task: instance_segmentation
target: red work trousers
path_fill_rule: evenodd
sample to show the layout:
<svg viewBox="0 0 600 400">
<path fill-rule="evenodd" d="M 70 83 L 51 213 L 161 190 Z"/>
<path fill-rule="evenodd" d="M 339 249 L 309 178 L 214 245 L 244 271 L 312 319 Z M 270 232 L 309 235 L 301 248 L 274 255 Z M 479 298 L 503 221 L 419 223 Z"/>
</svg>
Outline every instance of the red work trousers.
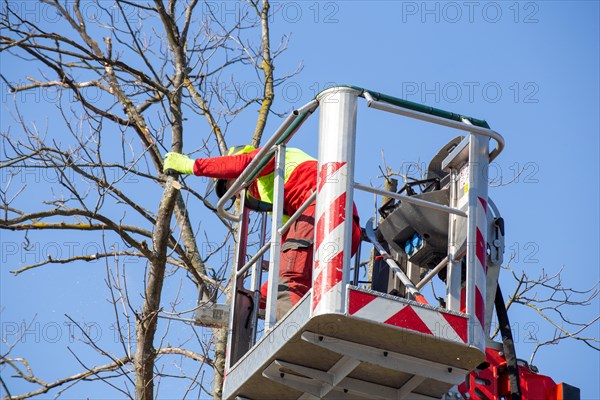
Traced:
<svg viewBox="0 0 600 400">
<path fill-rule="evenodd" d="M 282 237 L 277 304 L 277 320 L 281 319 L 308 291 L 312 284 L 312 273 L 313 263 L 315 214 L 316 204 L 311 204 Z M 354 218 L 352 236 L 352 256 L 356 253 L 361 237 L 361 229 L 358 221 Z M 268 282 L 261 287 L 261 296 L 266 299 Z"/>
</svg>

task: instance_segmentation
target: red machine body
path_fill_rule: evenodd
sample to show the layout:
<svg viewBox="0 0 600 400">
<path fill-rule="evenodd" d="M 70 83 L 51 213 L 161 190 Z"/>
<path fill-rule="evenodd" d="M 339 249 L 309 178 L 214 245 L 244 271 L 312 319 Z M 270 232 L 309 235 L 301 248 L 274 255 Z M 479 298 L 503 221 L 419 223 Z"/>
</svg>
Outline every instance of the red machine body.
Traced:
<svg viewBox="0 0 600 400">
<path fill-rule="evenodd" d="M 511 398 L 511 394 L 507 362 L 502 352 L 491 348 L 486 348 L 486 363 L 484 367 L 475 370 L 468 375 L 466 382 L 459 386 L 459 390 L 464 398 L 498 400 Z M 556 384 L 550 377 L 536 373 L 535 369 L 523 362 L 519 362 L 518 369 L 522 399 L 527 400 L 580 400 L 580 389 L 564 383 Z"/>
</svg>

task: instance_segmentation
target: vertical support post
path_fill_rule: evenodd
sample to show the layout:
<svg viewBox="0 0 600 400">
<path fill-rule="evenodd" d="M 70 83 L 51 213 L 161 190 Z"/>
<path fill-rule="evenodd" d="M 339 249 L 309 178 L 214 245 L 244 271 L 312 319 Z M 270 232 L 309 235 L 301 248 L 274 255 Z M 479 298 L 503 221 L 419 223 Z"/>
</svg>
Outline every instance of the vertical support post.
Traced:
<svg viewBox="0 0 600 400">
<path fill-rule="evenodd" d="M 273 328 L 276 323 L 277 315 L 277 301 L 279 281 L 281 237 L 279 230 L 282 224 L 283 212 L 285 157 L 286 150 L 285 145 L 278 145 L 276 150 L 274 172 L 273 208 L 272 217 L 271 236 L 270 257 L 268 279 L 268 292 L 266 305 L 265 326 L 265 333 Z"/>
<path fill-rule="evenodd" d="M 260 293 L 260 289 L 262 282 L 262 264 L 265 256 L 261 256 L 254 265 L 251 270 L 251 289 L 253 293 L 253 302 L 254 306 L 252 310 L 251 321 L 251 347 L 256 343 L 258 320 L 259 307 L 261 294 Z M 262 248 L 265 244 L 266 240 L 267 220 L 267 213 L 261 213 L 260 243 L 259 248 Z"/>
<path fill-rule="evenodd" d="M 462 307 L 461 301 L 462 283 L 462 277 L 461 258 L 458 254 L 466 240 L 466 229 L 467 219 L 450 213 L 449 218 L 449 243 L 448 252 L 449 256 L 447 267 L 446 286 L 447 284 L 446 303 L 447 308 L 454 311 L 461 311 Z M 467 192 L 468 188 L 468 183 L 465 179 L 469 169 L 466 164 L 460 168 L 456 165 L 450 169 L 450 199 L 449 206 L 466 211 L 468 200 Z"/>
<path fill-rule="evenodd" d="M 469 151 L 469 182 L 468 193 L 469 199 L 468 210 L 467 246 L 466 312 L 472 317 L 469 326 L 469 343 L 485 352 L 486 342 L 485 331 L 486 270 L 486 248 L 488 227 L 487 222 L 488 177 L 489 155 L 489 138 L 477 135 L 471 133 Z"/>
<path fill-rule="evenodd" d="M 243 286 L 244 276 L 237 277 L 234 275 L 231 294 L 231 307 L 227 343 L 227 349 L 225 366 L 225 370 L 229 369 L 250 347 L 249 338 L 246 334 L 244 326 L 240 326 L 239 321 L 244 321 L 246 316 L 239 314 L 246 309 L 244 302 L 248 300 L 245 296 L 241 297 L 238 293 L 238 289 Z M 245 207 L 245 189 L 240 193 L 239 208 L 241 217 L 238 223 L 236 234 L 237 244 L 235 250 L 235 254 L 234 263 L 232 267 L 233 271 L 238 271 L 245 263 L 247 251 L 248 225 L 249 221 L 250 210 Z"/>
<path fill-rule="evenodd" d="M 402 297 L 406 295 L 406 289 L 397 276 L 393 269 L 388 266 L 385 262 L 380 263 L 385 265 L 387 270 L 387 288 L 385 289 L 385 293 L 390 293 L 394 290 L 399 290 Z M 384 181 L 383 189 L 390 192 L 397 192 L 398 188 L 398 180 L 396 179 L 387 177 Z M 412 282 L 416 282 L 419 280 L 414 278 L 416 276 L 411 276 L 410 263 L 406 261 L 406 269 L 407 275 Z M 389 200 L 393 200 L 392 198 L 385 196 L 381 196 L 381 203 L 382 205 L 386 204 Z M 377 253 L 373 248 L 372 255 L 373 260 Z M 402 268 L 402 262 L 398 265 Z M 390 251 L 389 246 L 387 246 L 387 250 Z M 417 271 L 418 267 L 416 267 Z"/>
<path fill-rule="evenodd" d="M 320 93 L 317 98 L 320 106 L 317 196 L 316 205 L 315 252 L 313 271 L 312 315 L 343 311 L 346 292 L 345 287 L 349 280 L 350 270 L 352 232 L 353 198 L 356 121 L 358 91 L 348 88 L 336 87 Z"/>
<path fill-rule="evenodd" d="M 407 262 L 406 267 L 406 274 L 408 278 L 411 282 L 419 282 L 421 274 L 420 271 L 421 271 L 419 266 L 410 262 Z M 407 292 L 406 287 L 402 284 L 401 288 L 402 290 L 401 292 L 403 296 L 406 296 Z"/>
</svg>

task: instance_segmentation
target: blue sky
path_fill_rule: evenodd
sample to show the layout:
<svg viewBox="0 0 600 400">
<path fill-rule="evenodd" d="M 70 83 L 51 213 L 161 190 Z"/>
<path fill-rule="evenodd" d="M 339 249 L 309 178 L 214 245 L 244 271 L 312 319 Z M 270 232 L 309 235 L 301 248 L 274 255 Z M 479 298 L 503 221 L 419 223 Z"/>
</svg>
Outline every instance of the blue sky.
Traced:
<svg viewBox="0 0 600 400">
<path fill-rule="evenodd" d="M 490 194 L 506 221 L 506 254 L 519 256 L 510 266 L 533 277 L 544 271 L 551 275 L 563 268 L 563 286 L 583 289 L 598 285 L 600 274 L 599 244 L 600 60 L 599 3 L 594 1 L 571 2 L 474 2 L 310 1 L 273 3 L 272 38 L 291 33 L 288 49 L 276 62 L 276 76 L 281 77 L 302 62 L 303 71 L 276 90 L 276 108 L 280 111 L 305 104 L 319 91 L 333 83 L 351 84 L 483 119 L 504 136 L 507 148 L 494 163 L 494 173 L 512 184 L 490 188 Z M 112 310 L 104 299 L 108 296 L 104 283 L 106 264 L 99 263 L 43 268 L 14 278 L 8 271 L 16 266 L 41 256 L 53 240 L 31 231 L 29 238 L 40 247 L 34 253 L 12 252 L 12 243 L 22 243 L 23 234 L 0 230 L 3 244 L 1 287 L 3 337 L 13 336 L 23 320 L 28 321 L 37 313 L 36 322 L 18 349 L 38 363 L 31 365 L 42 375 L 58 377 L 52 364 L 44 362 L 45 357 L 56 356 L 69 371 L 78 372 L 80 367 L 66 352 L 66 346 L 78 346 L 67 334 L 72 326 L 64 314 L 88 323 L 90 332 L 98 332 L 108 347 L 116 349 L 110 327 Z M 363 103 L 359 106 L 356 181 L 377 183 L 382 149 L 388 166 L 400 170 L 411 162 L 425 163 L 456 133 L 367 109 Z M 541 373 L 582 388 L 582 399 L 600 399 L 600 354 L 579 342 L 565 341 L 559 345 L 544 347 L 534 359 Z M 517 305 L 509 312 L 516 334 L 517 356 L 528 360 L 534 345 L 532 335 L 543 341 L 553 335 L 552 329 L 534 314 Z M 247 141 L 252 133 L 255 115 L 252 111 L 239 118 L 227 132 L 230 146 Z M 316 156 L 316 115 L 291 142 Z M 100 245 L 97 238 L 66 234 L 56 241 L 62 250 L 71 246 L 81 252 Z M 597 297 L 589 307 L 569 311 L 577 321 L 589 321 L 599 314 L 600 306 Z M 199 204 L 194 206 L 192 218 L 204 230 L 212 223 L 206 210 Z M 372 214 L 372 199 L 367 195 L 356 197 L 363 222 Z M 225 19 L 232 17 L 237 3 L 210 2 Z M 177 277 L 165 283 L 165 302 L 174 299 L 181 281 Z M 2 73 L 13 78 L 24 65 L 6 62 L 2 54 Z M 129 282 L 143 279 L 143 266 L 134 263 L 127 270 Z M 501 282 L 505 296 L 514 289 L 514 282 L 504 270 Z M 174 322 L 170 333 L 179 339 L 190 336 L 189 331 Z M 97 396 L 111 397 L 117 394 L 105 386 L 91 384 Z M 184 150 L 189 152 L 202 145 L 189 131 Z M 184 304 L 194 305 L 194 294 L 183 289 Z M 150 205 L 158 203 L 160 192 L 155 190 L 146 198 Z M 587 331 L 587 336 L 600 337 L 598 322 Z M 272 130 L 281 122 L 272 115 L 267 126 Z M 2 108 L 2 130 L 8 125 L 6 107 Z M 202 193 L 205 182 L 188 180 L 188 185 L 196 185 Z M 206 125 L 186 126 L 186 130 L 197 129 L 206 134 Z M 51 115 L 52 104 L 34 112 Z M 22 177 L 31 187 L 40 177 Z M 69 137 L 56 131 L 52 133 L 68 144 Z M 32 207 L 34 198 L 23 199 L 23 207 Z M 74 388 L 65 397 L 87 393 Z M 17 394 L 28 387 L 15 384 Z M 3 104 L 9 98 L 3 85 Z M 516 179 L 515 171 L 524 170 Z"/>
</svg>

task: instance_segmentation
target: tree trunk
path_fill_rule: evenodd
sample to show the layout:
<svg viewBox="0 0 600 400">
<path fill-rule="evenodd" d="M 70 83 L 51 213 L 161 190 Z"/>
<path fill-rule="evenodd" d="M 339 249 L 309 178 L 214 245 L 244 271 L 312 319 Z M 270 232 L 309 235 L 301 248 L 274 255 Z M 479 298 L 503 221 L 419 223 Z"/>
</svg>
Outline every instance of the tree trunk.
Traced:
<svg viewBox="0 0 600 400">
<path fill-rule="evenodd" d="M 153 258 L 150 262 L 150 267 L 142 312 L 137 321 L 136 328 L 136 351 L 134 357 L 134 365 L 136 373 L 136 380 L 135 387 L 136 399 L 143 400 L 150 400 L 154 398 L 154 384 L 153 380 L 156 351 L 154 347 L 154 339 L 157 326 L 158 313 L 160 309 L 161 296 L 165 273 L 167 243 L 170 233 L 170 223 L 177 195 L 177 190 L 174 185 L 175 178 L 169 178 L 165 187 L 159 208 L 153 239 Z"/>
<path fill-rule="evenodd" d="M 213 364 L 214 368 L 213 395 L 213 400 L 222 400 L 222 392 L 224 380 L 225 359 L 226 354 L 227 336 L 228 328 L 214 329 L 215 345 Z"/>
<path fill-rule="evenodd" d="M 225 375 L 225 370 L 226 352 L 228 333 L 228 328 L 222 328 L 220 329 L 214 329 L 213 332 L 215 340 L 215 345 L 213 361 L 213 369 L 214 373 L 213 386 L 213 400 L 222 400 L 222 392 Z M 231 286 L 236 274 L 234 269 L 232 268 L 230 279 L 230 283 L 227 287 L 225 292 L 226 298 L 226 304 L 231 304 L 232 293 L 231 292 Z M 240 203 L 236 203 L 236 214 L 238 210 L 237 207 Z"/>
</svg>

